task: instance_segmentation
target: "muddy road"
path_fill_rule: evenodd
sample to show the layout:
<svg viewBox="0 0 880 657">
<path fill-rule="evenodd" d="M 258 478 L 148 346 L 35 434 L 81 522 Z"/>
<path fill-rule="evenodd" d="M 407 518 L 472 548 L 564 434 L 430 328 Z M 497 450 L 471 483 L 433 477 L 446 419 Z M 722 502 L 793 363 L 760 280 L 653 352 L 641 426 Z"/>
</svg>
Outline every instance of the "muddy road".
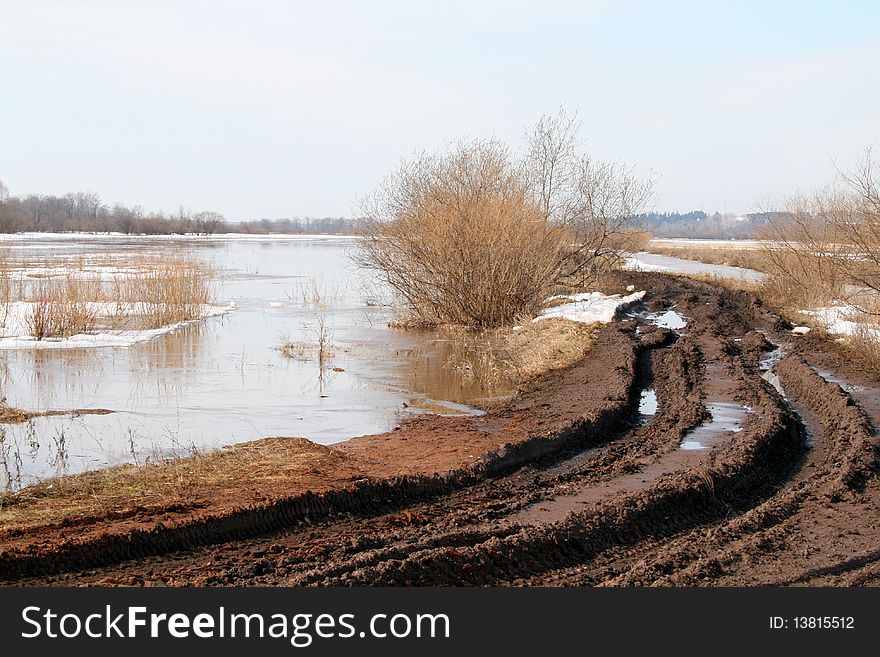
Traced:
<svg viewBox="0 0 880 657">
<path fill-rule="evenodd" d="M 247 505 L 247 509 L 174 519 L 157 512 L 133 526 L 131 518 L 97 518 L 78 526 L 55 526 L 0 535 L 0 579 L 7 585 L 436 585 L 871 585 L 880 583 L 880 485 L 875 424 L 880 415 L 880 382 L 839 355 L 835 345 L 812 336 L 792 336 L 787 325 L 747 293 L 736 293 L 705 283 L 657 274 L 622 273 L 612 292 L 631 284 L 648 291 L 644 306 L 604 329 L 587 358 L 578 366 L 540 378 L 514 399 L 477 418 L 416 418 L 397 431 L 356 439 L 332 450 L 350 483 L 343 492 L 311 490 L 305 503 L 297 496 Z"/>
</svg>

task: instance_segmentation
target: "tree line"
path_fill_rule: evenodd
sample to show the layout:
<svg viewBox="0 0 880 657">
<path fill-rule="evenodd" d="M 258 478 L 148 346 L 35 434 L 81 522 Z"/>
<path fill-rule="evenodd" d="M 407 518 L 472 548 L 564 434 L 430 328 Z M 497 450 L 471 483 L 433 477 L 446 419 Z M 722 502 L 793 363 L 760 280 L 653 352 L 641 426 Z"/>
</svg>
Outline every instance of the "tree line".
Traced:
<svg viewBox="0 0 880 657">
<path fill-rule="evenodd" d="M 148 212 L 139 206 L 127 206 L 120 203 L 106 204 L 97 193 L 87 192 L 68 193 L 61 196 L 37 194 L 21 196 L 12 195 L 0 180 L 0 233 L 33 232 L 115 232 L 134 235 L 198 234 L 206 235 L 229 232 L 253 234 L 283 233 L 288 234 L 352 234 L 358 231 L 358 220 L 344 217 L 300 217 L 233 222 L 226 219 L 222 214 L 211 211 L 193 211 L 180 207 L 176 213 Z"/>
</svg>

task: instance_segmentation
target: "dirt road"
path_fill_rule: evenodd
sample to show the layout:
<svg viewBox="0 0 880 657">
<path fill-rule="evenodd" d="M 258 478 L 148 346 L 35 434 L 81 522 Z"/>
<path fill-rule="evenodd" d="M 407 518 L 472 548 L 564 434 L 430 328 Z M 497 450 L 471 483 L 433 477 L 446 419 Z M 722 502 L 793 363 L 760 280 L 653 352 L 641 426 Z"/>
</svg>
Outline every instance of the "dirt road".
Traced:
<svg viewBox="0 0 880 657">
<path fill-rule="evenodd" d="M 13 585 L 752 585 L 856 585 L 880 583 L 880 484 L 875 423 L 880 416 L 880 382 L 837 354 L 836 345 L 810 336 L 792 336 L 784 323 L 749 295 L 682 278 L 631 272 L 615 283 L 648 290 L 645 308 L 604 329 L 587 358 L 576 367 L 538 379 L 513 400 L 475 418 L 420 417 L 387 434 L 358 438 L 332 450 L 345 491 L 311 489 L 307 496 L 251 502 L 238 510 L 233 490 L 222 513 L 208 514 L 202 504 L 170 516 L 95 518 L 83 523 L 0 533 L 0 580 Z M 671 309 L 685 322 L 668 324 Z"/>
</svg>

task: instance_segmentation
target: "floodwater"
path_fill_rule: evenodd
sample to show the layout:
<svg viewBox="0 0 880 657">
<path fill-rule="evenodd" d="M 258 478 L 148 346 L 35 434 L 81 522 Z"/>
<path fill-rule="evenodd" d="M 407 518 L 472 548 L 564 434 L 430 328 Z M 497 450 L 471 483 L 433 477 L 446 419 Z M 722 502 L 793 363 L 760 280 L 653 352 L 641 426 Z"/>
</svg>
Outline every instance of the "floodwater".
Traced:
<svg viewBox="0 0 880 657">
<path fill-rule="evenodd" d="M 709 449 L 716 445 L 726 432 L 739 433 L 742 429 L 742 422 L 751 409 L 738 403 L 718 401 L 706 404 L 711 417 L 686 435 L 679 445 L 681 450 L 694 450 Z"/>
<path fill-rule="evenodd" d="M 466 361 L 480 353 L 479 343 L 463 347 L 437 335 L 389 329 L 393 309 L 376 304 L 383 292 L 349 258 L 355 239 L 286 237 L 135 238 L 111 236 L 78 240 L 63 235 L 6 239 L 13 259 L 56 265 L 74 257 L 123 257 L 127 254 L 160 254 L 179 249 L 203 259 L 217 270 L 216 296 L 219 305 L 235 304 L 233 311 L 129 347 L 58 349 L 20 349 L 0 351 L 0 389 L 7 405 L 34 411 L 99 408 L 110 409 L 112 414 L 38 417 L 26 423 L 0 425 L 0 489 L 14 489 L 49 476 L 171 456 L 269 436 L 304 436 L 324 445 L 393 428 L 406 415 L 428 407 L 434 412 L 471 413 L 474 403 L 510 392 L 502 387 L 484 389 Z M 332 355 L 321 368 L 314 348 L 323 322 Z M 283 339 L 305 344 L 302 358 L 290 359 L 277 350 Z M 317 284 L 322 300 L 316 301 L 310 292 Z"/>
<path fill-rule="evenodd" d="M 631 269 L 641 271 L 674 273 L 694 275 L 711 275 L 723 278 L 738 279 L 757 283 L 762 281 L 765 276 L 762 272 L 750 269 L 723 265 L 707 264 L 692 260 L 645 252 L 633 253 L 627 260 L 627 266 Z"/>
</svg>

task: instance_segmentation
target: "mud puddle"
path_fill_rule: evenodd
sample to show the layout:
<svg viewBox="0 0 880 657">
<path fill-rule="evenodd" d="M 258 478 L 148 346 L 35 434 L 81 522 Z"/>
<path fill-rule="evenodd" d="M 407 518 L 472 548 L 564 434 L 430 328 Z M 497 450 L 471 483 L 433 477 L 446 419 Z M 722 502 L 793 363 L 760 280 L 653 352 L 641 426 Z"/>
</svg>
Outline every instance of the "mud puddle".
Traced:
<svg viewBox="0 0 880 657">
<path fill-rule="evenodd" d="M 855 384 L 840 376 L 828 370 L 818 366 L 813 365 L 812 368 L 816 373 L 827 381 L 838 385 L 845 391 L 849 393 L 861 393 L 867 390 L 867 386 Z"/>
<path fill-rule="evenodd" d="M 742 431 L 742 422 L 752 409 L 735 402 L 714 402 L 706 405 L 711 417 L 698 427 L 687 434 L 680 444 L 680 449 L 685 451 L 710 449 L 718 444 L 722 440 L 724 433 L 737 433 Z"/>
</svg>

